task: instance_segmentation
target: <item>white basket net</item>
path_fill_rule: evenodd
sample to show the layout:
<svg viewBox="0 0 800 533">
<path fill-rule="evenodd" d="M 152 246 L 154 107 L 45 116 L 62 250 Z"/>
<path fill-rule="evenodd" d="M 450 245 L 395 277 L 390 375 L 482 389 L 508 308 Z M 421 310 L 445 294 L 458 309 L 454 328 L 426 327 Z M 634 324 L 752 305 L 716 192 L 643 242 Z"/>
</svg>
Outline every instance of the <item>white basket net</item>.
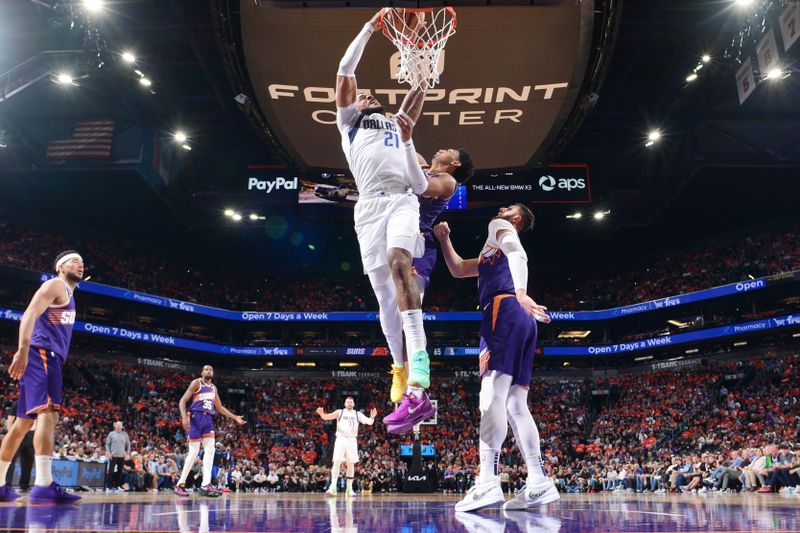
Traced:
<svg viewBox="0 0 800 533">
<path fill-rule="evenodd" d="M 439 81 L 439 60 L 449 37 L 455 33 L 457 21 L 455 10 L 449 7 L 437 10 L 429 9 L 401 9 L 389 8 L 384 11 L 381 21 L 384 35 L 397 47 L 400 53 L 400 66 L 397 79 L 400 84 L 407 83 L 414 89 L 426 90 L 435 86 Z"/>
</svg>

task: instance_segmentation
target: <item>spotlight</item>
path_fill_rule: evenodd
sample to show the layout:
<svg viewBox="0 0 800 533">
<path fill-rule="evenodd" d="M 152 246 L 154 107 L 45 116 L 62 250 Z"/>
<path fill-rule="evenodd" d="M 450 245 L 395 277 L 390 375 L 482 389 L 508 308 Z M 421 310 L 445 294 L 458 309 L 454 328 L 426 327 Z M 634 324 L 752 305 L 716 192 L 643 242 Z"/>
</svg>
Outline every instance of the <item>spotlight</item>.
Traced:
<svg viewBox="0 0 800 533">
<path fill-rule="evenodd" d="M 596 212 L 593 216 L 595 220 L 599 220 L 603 219 L 605 215 L 604 214 L 603 212 Z"/>
<path fill-rule="evenodd" d="M 736 3 L 738 7 L 743 8 L 748 7 L 753 4 L 753 0 L 735 0 L 735 4 Z"/>
<path fill-rule="evenodd" d="M 183 145 L 182 143 L 182 148 L 187 151 L 191 151 L 192 149 L 193 148 L 189 145 L 184 143 Z"/>
<path fill-rule="evenodd" d="M 234 214 L 230 217 L 235 221 L 238 222 L 242 220 L 242 218 L 241 214 L 237 213 L 232 213 Z"/>
<path fill-rule="evenodd" d="M 135 63 L 136 59 L 135 55 L 131 52 L 130 51 L 126 51 L 122 53 L 122 58 L 125 62 L 130 64 Z"/>
<path fill-rule="evenodd" d="M 103 0 L 83 0 L 83 5 L 88 11 L 92 12 L 96 12 L 100 11 L 103 7 Z"/>
<path fill-rule="evenodd" d="M 711 57 L 709 54 L 705 54 L 701 57 L 701 61 L 704 63 L 709 63 L 711 59 Z"/>
<path fill-rule="evenodd" d="M 648 140 L 655 142 L 659 140 L 660 139 L 662 134 L 659 130 L 652 130 L 648 135 Z"/>
<path fill-rule="evenodd" d="M 178 130 L 174 135 L 176 141 L 179 142 L 183 143 L 183 142 L 187 141 L 187 137 L 184 131 Z"/>
<path fill-rule="evenodd" d="M 566 215 L 566 218 L 569 219 L 579 219 L 582 217 L 582 213 L 581 212 L 577 212 L 575 213 L 570 215 Z"/>
<path fill-rule="evenodd" d="M 252 212 L 249 216 L 249 218 L 251 221 L 255 221 L 259 220 L 259 216 L 257 214 L 253 213 Z"/>
<path fill-rule="evenodd" d="M 228 217 L 232 217 L 233 216 L 235 212 L 231 209 L 225 209 L 224 211 L 224 215 Z"/>
<path fill-rule="evenodd" d="M 146 87 L 148 87 L 152 85 L 152 83 L 148 78 L 144 77 L 142 77 L 141 79 L 140 77 L 139 83 Z"/>
<path fill-rule="evenodd" d="M 71 75 L 67 73 L 60 73 L 57 75 L 56 82 L 63 85 L 73 84 L 73 79 Z"/>
<path fill-rule="evenodd" d="M 691 82 L 697 79 L 698 77 L 699 76 L 695 73 L 692 73 L 686 77 L 686 82 Z"/>
<path fill-rule="evenodd" d="M 777 79 L 782 77 L 783 73 L 781 69 L 779 68 L 774 68 L 770 70 L 769 70 L 765 77 L 768 79 Z"/>
</svg>

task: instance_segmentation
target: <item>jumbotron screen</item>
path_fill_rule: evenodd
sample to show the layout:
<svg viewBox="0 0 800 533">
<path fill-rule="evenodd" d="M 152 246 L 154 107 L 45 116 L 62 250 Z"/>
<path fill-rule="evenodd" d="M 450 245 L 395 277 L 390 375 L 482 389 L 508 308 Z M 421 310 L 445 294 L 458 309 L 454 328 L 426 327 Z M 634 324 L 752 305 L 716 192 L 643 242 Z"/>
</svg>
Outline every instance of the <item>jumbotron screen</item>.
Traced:
<svg viewBox="0 0 800 533">
<path fill-rule="evenodd" d="M 584 75 L 591 37 L 593 2 L 553 1 L 530 6 L 457 7 L 457 31 L 446 44 L 440 85 L 428 91 L 423 113 L 414 131 L 415 146 L 427 159 L 441 147 L 467 147 L 479 170 L 522 167 L 534 163 L 559 132 L 574 105 Z M 335 124 L 335 84 L 338 64 L 348 45 L 376 11 L 368 8 L 282 8 L 268 2 L 241 2 L 242 35 L 248 72 L 260 108 L 281 145 L 301 168 L 346 169 L 339 133 Z M 391 114 L 397 111 L 408 88 L 394 80 L 399 53 L 380 32 L 374 33 L 368 44 L 356 72 L 359 89 L 373 93 Z"/>
</svg>

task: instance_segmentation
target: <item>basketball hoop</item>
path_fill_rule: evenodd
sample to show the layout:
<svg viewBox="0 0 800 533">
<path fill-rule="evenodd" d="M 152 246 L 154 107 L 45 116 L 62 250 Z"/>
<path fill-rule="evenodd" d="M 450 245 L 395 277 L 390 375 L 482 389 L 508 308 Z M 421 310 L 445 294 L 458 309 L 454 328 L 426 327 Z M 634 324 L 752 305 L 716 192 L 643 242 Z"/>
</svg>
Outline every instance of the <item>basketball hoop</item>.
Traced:
<svg viewBox="0 0 800 533">
<path fill-rule="evenodd" d="M 450 6 L 435 11 L 431 8 L 407 8 L 403 9 L 391 8 L 384 9 L 379 20 L 384 34 L 400 51 L 400 68 L 398 74 L 398 83 L 407 83 L 414 89 L 426 90 L 435 86 L 439 81 L 439 62 L 448 38 L 456 31 L 457 19 L 455 10 Z"/>
</svg>

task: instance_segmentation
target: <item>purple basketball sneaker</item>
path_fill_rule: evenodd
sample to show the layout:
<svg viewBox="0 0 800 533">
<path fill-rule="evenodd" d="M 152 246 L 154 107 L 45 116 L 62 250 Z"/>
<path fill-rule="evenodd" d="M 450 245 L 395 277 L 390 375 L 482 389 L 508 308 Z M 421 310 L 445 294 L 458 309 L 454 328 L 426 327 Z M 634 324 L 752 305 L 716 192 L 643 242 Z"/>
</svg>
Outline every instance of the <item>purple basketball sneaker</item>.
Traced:
<svg viewBox="0 0 800 533">
<path fill-rule="evenodd" d="M 13 490 L 10 486 L 6 484 L 0 487 L 0 502 L 6 502 L 13 501 L 21 497 L 22 495 Z"/>
<path fill-rule="evenodd" d="M 82 498 L 66 491 L 57 483 L 53 482 L 48 486 L 35 486 L 31 489 L 28 500 L 31 503 L 72 503 Z"/>
<path fill-rule="evenodd" d="M 435 414 L 436 409 L 430 401 L 427 394 L 423 392 L 422 398 L 418 399 L 413 393 L 404 395 L 405 397 L 395 411 L 383 419 L 387 427 L 387 431 L 391 433 L 401 433 L 411 429 L 415 425 L 426 420 Z"/>
</svg>

